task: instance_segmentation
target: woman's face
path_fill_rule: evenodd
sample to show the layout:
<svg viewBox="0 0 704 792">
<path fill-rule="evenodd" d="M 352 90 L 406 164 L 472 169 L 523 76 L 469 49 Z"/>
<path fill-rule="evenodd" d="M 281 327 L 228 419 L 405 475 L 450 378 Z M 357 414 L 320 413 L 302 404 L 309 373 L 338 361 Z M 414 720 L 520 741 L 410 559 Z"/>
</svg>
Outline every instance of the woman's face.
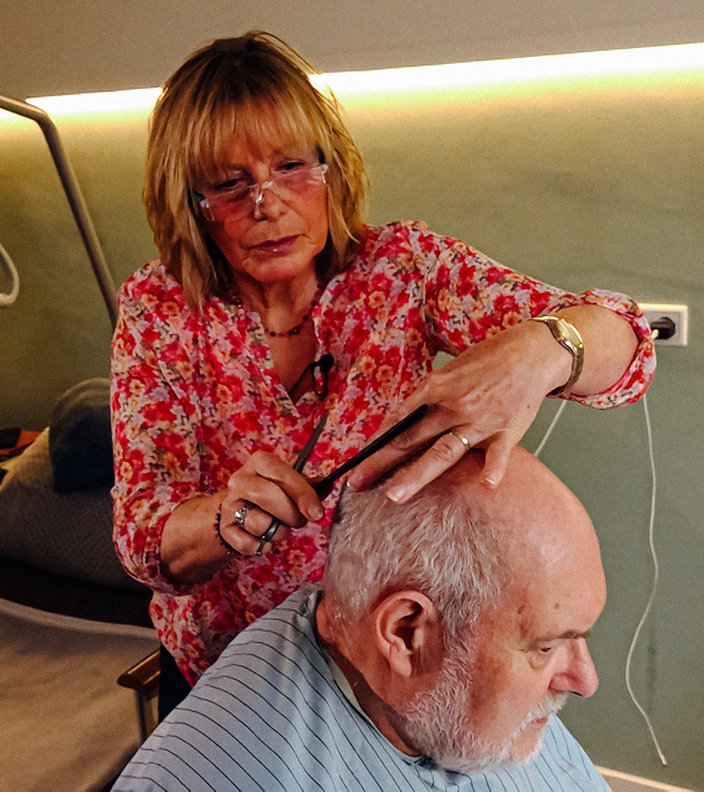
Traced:
<svg viewBox="0 0 704 792">
<path fill-rule="evenodd" d="M 257 145 L 256 152 L 234 139 L 227 152 L 227 161 L 221 164 L 222 180 L 200 186 L 197 191 L 208 232 L 235 272 L 242 280 L 252 279 L 264 287 L 315 274 L 315 258 L 324 248 L 328 235 L 327 189 L 325 182 L 325 165 L 320 165 L 315 148 L 273 140 Z"/>
</svg>

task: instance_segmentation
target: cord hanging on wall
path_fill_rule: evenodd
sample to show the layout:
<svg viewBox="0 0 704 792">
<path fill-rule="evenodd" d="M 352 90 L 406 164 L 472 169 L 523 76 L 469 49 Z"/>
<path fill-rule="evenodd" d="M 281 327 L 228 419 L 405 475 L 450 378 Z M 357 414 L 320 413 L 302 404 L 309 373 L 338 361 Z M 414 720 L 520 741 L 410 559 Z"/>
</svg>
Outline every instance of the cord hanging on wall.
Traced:
<svg viewBox="0 0 704 792">
<path fill-rule="evenodd" d="M 654 745 L 663 766 L 667 766 L 667 760 L 662 750 L 653 726 L 647 713 L 636 697 L 631 681 L 631 667 L 633 655 L 642 629 L 653 605 L 659 580 L 659 561 L 654 540 L 654 524 L 657 489 L 657 480 L 651 423 L 646 393 L 642 398 L 645 420 L 652 482 L 650 515 L 649 522 L 649 546 L 654 570 L 650 595 L 643 613 L 635 631 L 629 648 L 626 665 L 625 679 L 628 692 L 633 703 L 645 721 Z"/>
<path fill-rule="evenodd" d="M 562 399 L 558 408 L 541 441 L 534 452 L 534 456 L 538 458 L 546 444 L 565 408 L 567 401 Z"/>
<path fill-rule="evenodd" d="M 657 489 L 657 481 L 651 424 L 647 398 L 644 394 L 642 401 L 644 411 L 652 482 L 649 527 L 649 546 L 654 568 L 653 580 L 650 595 L 648 601 L 634 633 L 628 652 L 625 671 L 626 686 L 630 698 L 647 725 L 653 743 L 659 758 L 663 766 L 667 766 L 667 759 L 662 750 L 653 725 L 647 713 L 639 701 L 633 689 L 631 681 L 631 671 L 633 655 L 643 627 L 652 607 L 655 597 L 659 580 L 659 562 L 654 541 L 654 525 Z M 567 403 L 566 399 L 562 401 L 542 439 L 533 453 L 538 458 L 558 422 Z"/>
<path fill-rule="evenodd" d="M 10 288 L 8 292 L 0 290 L 0 307 L 6 307 L 12 305 L 15 301 L 19 293 L 19 287 L 20 285 L 18 272 L 12 260 L 4 247 L 0 243 L 0 269 L 7 273 L 10 284 Z M 0 289 L 2 289 L 4 284 L 0 280 Z"/>
</svg>

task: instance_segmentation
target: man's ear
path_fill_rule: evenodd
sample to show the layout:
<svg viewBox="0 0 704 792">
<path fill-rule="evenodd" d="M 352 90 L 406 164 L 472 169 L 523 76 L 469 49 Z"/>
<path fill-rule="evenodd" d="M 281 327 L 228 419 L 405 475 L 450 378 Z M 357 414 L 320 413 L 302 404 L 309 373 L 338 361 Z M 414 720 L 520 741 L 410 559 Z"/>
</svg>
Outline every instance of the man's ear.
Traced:
<svg viewBox="0 0 704 792">
<path fill-rule="evenodd" d="M 391 670 L 404 677 L 411 677 L 414 673 L 421 673 L 430 669 L 425 667 L 428 660 L 438 661 L 443 654 L 436 649 L 442 646 L 442 642 L 438 614 L 434 605 L 428 597 L 416 590 L 408 590 L 393 593 L 385 597 L 374 607 L 372 615 L 373 633 L 378 651 L 387 661 Z"/>
</svg>

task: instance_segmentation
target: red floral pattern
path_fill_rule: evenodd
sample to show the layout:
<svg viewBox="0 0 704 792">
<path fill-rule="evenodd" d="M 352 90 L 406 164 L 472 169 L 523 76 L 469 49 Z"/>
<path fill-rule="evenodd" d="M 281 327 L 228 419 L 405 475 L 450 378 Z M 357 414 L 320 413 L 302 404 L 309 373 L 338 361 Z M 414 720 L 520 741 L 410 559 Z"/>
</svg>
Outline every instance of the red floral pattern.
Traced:
<svg viewBox="0 0 704 792">
<path fill-rule="evenodd" d="M 229 476 L 257 449 L 269 450 L 292 462 L 324 410 L 329 412 L 328 424 L 304 472 L 313 477 L 324 475 L 362 446 L 378 427 L 389 408 L 409 395 L 430 370 L 437 352 L 456 354 L 492 334 L 529 317 L 580 303 L 604 304 L 628 318 L 641 341 L 634 361 L 619 383 L 606 392 L 578 400 L 599 409 L 634 401 L 643 394 L 653 375 L 656 360 L 648 328 L 633 302 L 625 296 L 599 290 L 573 295 L 509 270 L 460 242 L 432 234 L 423 223 L 399 223 L 368 229 L 362 251 L 350 268 L 329 282 L 312 316 L 321 354 L 330 352 L 335 359 L 324 404 L 311 392 L 293 404 L 279 380 L 258 314 L 214 297 L 206 300 L 201 314 L 185 306 L 181 287 L 158 260 L 145 265 L 124 284 L 119 295 L 119 319 L 113 342 L 112 395 L 116 481 L 114 489 L 115 547 L 127 571 L 155 591 L 150 613 L 160 638 L 193 683 L 238 631 L 279 603 L 305 581 L 319 580 L 326 557 L 328 530 L 336 492 L 326 502 L 327 511 L 322 521 L 292 532 L 273 552 L 233 563 L 202 585 L 176 586 L 160 574 L 159 544 L 165 521 L 176 505 L 201 493 L 224 489 Z"/>
</svg>

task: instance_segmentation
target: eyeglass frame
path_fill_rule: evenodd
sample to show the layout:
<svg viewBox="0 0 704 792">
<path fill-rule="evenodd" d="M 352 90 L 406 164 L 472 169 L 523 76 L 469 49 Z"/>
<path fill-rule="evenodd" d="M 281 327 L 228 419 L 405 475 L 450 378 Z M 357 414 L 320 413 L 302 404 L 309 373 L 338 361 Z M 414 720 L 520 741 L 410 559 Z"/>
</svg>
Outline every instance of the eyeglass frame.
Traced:
<svg viewBox="0 0 704 792">
<path fill-rule="evenodd" d="M 259 209 L 264 196 L 264 191 L 268 189 L 282 202 L 287 202 L 286 198 L 282 196 L 279 182 L 294 174 L 300 173 L 300 171 L 283 172 L 277 176 L 272 176 L 263 182 L 255 181 L 245 187 L 241 196 L 230 195 L 228 201 L 228 192 L 224 191 L 208 197 L 193 189 L 192 194 L 196 204 L 204 218 L 210 222 L 214 222 L 213 209 L 209 202 L 213 198 L 223 197 L 225 206 L 230 203 L 244 207 L 246 200 L 252 199 L 255 208 Z M 301 185 L 310 184 L 327 184 L 325 176 L 329 169 L 328 163 L 318 162 L 314 164 L 305 164 L 301 167 L 307 172 L 306 180 L 301 182 Z"/>
</svg>

